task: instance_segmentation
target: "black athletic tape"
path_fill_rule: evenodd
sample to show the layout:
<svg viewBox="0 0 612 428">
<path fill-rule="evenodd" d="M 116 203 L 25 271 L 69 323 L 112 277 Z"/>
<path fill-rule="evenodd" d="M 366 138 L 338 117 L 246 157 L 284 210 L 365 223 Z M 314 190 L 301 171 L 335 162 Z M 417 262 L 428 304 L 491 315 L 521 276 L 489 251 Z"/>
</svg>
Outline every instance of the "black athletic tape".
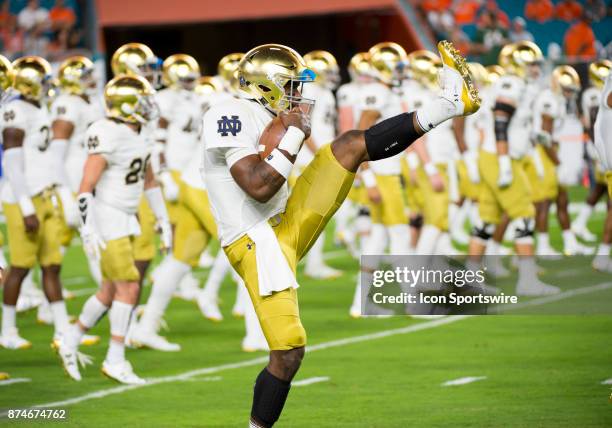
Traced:
<svg viewBox="0 0 612 428">
<path fill-rule="evenodd" d="M 370 212 L 369 208 L 365 207 L 360 207 L 358 212 L 357 216 L 370 216 Z"/>
<path fill-rule="evenodd" d="M 418 215 L 413 218 L 410 218 L 409 223 L 410 226 L 416 228 L 420 228 L 422 227 L 424 222 L 423 217 L 422 215 Z"/>
<path fill-rule="evenodd" d="M 482 227 L 474 226 L 472 230 L 472 236 L 479 238 L 485 241 L 489 240 L 492 236 L 492 233 L 491 233 L 487 230 L 489 225 L 488 223 L 483 223 Z"/>
<path fill-rule="evenodd" d="M 498 101 L 494 106 L 493 111 L 497 110 L 502 111 L 506 113 L 507 113 L 511 118 L 514 113 L 516 109 L 516 107 L 512 105 Z"/>
<path fill-rule="evenodd" d="M 265 367 L 257 377 L 254 388 L 254 394 L 251 415 L 256 421 L 265 424 L 266 427 L 271 427 L 279 418 L 283 408 L 290 389 L 290 382 L 279 379 L 270 373 Z"/>
<path fill-rule="evenodd" d="M 413 120 L 414 112 L 409 113 L 404 113 L 385 120 L 371 127 L 365 131 L 365 139 L 366 147 L 370 160 L 374 161 L 391 157 L 403 151 L 413 142 L 421 136 L 414 127 Z"/>
<path fill-rule="evenodd" d="M 516 226 L 514 231 L 515 239 L 519 239 L 524 238 L 533 237 L 535 232 L 535 227 L 533 219 L 529 218 L 523 218 L 521 224 Z"/>
<path fill-rule="evenodd" d="M 507 117 L 503 117 L 495 116 L 494 121 L 494 128 L 495 136 L 497 141 L 508 141 L 508 133 L 509 121 Z"/>
</svg>

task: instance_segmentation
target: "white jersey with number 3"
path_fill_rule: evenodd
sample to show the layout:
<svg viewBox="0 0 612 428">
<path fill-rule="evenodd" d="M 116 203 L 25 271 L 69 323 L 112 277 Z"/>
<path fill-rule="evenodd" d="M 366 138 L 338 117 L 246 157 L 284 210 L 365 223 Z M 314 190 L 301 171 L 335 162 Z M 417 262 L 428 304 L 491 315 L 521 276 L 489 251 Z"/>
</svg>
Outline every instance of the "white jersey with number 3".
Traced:
<svg viewBox="0 0 612 428">
<path fill-rule="evenodd" d="M 34 196 L 40 193 L 46 188 L 54 185 L 54 173 L 47 168 L 51 164 L 52 156 L 48 150 L 50 139 L 50 122 L 47 110 L 43 107 L 38 107 L 33 104 L 22 99 L 14 99 L 5 106 L 2 113 L 1 124 L 1 129 L 14 128 L 24 131 L 23 149 L 25 178 L 29 195 Z M 11 186 L 3 186 L 2 197 L 3 202 L 16 203 Z"/>
<path fill-rule="evenodd" d="M 105 118 L 94 122 L 86 132 L 89 155 L 100 154 L 106 159 L 107 166 L 96 186 L 95 193 L 95 199 L 124 212 L 128 214 L 136 213 L 143 191 L 145 173 L 146 167 L 150 160 L 151 142 L 143 132 L 138 133 L 126 124 Z"/>
</svg>

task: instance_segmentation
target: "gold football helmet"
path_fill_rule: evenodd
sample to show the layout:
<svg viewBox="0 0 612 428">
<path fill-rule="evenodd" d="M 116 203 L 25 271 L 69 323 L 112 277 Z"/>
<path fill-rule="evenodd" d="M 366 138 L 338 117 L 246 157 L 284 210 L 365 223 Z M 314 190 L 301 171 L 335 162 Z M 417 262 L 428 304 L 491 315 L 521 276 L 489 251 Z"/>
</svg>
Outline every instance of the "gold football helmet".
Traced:
<svg viewBox="0 0 612 428">
<path fill-rule="evenodd" d="M 528 77 L 528 67 L 532 65 L 536 65 L 542 62 L 543 58 L 542 52 L 536 44 L 530 41 L 523 41 L 505 45 L 500 52 L 498 62 L 508 73 L 513 74 L 524 79 Z"/>
<path fill-rule="evenodd" d="M 173 88 L 193 89 L 195 87 L 196 81 L 200 76 L 200 68 L 197 62 L 192 56 L 185 54 L 175 54 L 168 57 L 163 63 L 162 67 L 163 83 L 167 86 Z"/>
<path fill-rule="evenodd" d="M 218 81 L 212 76 L 201 76 L 198 80 L 194 90 L 198 95 L 206 96 L 212 93 L 219 92 L 223 90 Z"/>
<path fill-rule="evenodd" d="M 136 75 L 144 77 L 156 88 L 161 85 L 161 61 L 153 52 L 149 47 L 141 43 L 128 43 L 123 45 L 115 51 L 111 59 L 111 67 L 112 71 L 115 76 L 122 74 L 131 75 Z"/>
<path fill-rule="evenodd" d="M 399 44 L 392 42 L 383 42 L 375 45 L 369 49 L 369 61 L 373 75 L 378 80 L 388 85 L 398 86 L 402 78 L 404 69 L 407 65 L 407 55 L 405 51 Z"/>
<path fill-rule="evenodd" d="M 146 123 L 159 117 L 159 112 L 153 97 L 155 92 L 149 81 L 142 77 L 137 75 L 120 75 L 115 77 L 105 85 L 104 96 L 107 116 L 128 123 Z"/>
<path fill-rule="evenodd" d="M 439 56 L 427 50 L 418 50 L 410 53 L 407 57 L 409 74 L 411 78 L 417 81 L 427 88 L 438 88 L 438 71 L 442 64 Z"/>
<path fill-rule="evenodd" d="M 552 88 L 556 93 L 568 92 L 577 93 L 580 89 L 580 79 L 578 74 L 574 68 L 568 65 L 557 66 L 553 71 L 551 78 Z"/>
<path fill-rule="evenodd" d="M 14 61 L 12 65 L 13 71 L 13 88 L 24 98 L 39 102 L 47 95 L 48 88 L 51 77 L 51 66 L 46 60 L 38 56 L 25 56 Z"/>
<path fill-rule="evenodd" d="M 232 79 L 240 61 L 241 61 L 244 56 L 244 53 L 233 53 L 226 55 L 219 61 L 217 69 L 217 73 L 228 85 Z"/>
<path fill-rule="evenodd" d="M 351 59 L 348 66 L 348 72 L 350 76 L 352 81 L 358 80 L 361 78 L 371 76 L 371 72 L 369 60 L 369 54 L 366 52 L 361 52 L 354 55 Z"/>
<path fill-rule="evenodd" d="M 487 85 L 491 85 L 495 83 L 501 76 L 505 75 L 505 70 L 502 66 L 495 64 L 494 65 L 490 65 L 486 67 L 485 66 L 487 73 Z"/>
<path fill-rule="evenodd" d="M 315 50 L 304 55 L 304 59 L 309 69 L 313 70 L 316 74 L 316 81 L 320 82 L 328 88 L 332 90 L 336 88 L 339 85 L 340 81 L 339 67 L 335 58 L 331 53 L 323 50 Z"/>
<path fill-rule="evenodd" d="M 603 59 L 598 61 L 594 62 L 589 65 L 589 79 L 592 85 L 598 88 L 603 88 L 606 80 L 612 69 L 612 61 L 607 59 Z"/>
<path fill-rule="evenodd" d="M 475 62 L 470 62 L 467 64 L 471 75 L 473 79 L 479 87 L 487 86 L 488 82 L 488 72 L 486 68 L 482 64 Z"/>
<path fill-rule="evenodd" d="M 95 87 L 96 81 L 94 75 L 94 64 L 89 58 L 82 56 L 74 56 L 65 60 L 60 66 L 58 73 L 58 82 L 60 87 L 63 92 L 75 95 L 88 95 Z"/>
<path fill-rule="evenodd" d="M 308 108 L 313 105 L 314 101 L 303 98 L 299 92 L 303 83 L 315 81 L 315 73 L 307 67 L 305 62 L 301 55 L 291 48 L 278 44 L 266 44 L 254 48 L 247 52 L 238 65 L 238 77 L 241 90 L 247 93 L 264 106 L 276 112 L 287 110 L 295 107 Z"/>
</svg>

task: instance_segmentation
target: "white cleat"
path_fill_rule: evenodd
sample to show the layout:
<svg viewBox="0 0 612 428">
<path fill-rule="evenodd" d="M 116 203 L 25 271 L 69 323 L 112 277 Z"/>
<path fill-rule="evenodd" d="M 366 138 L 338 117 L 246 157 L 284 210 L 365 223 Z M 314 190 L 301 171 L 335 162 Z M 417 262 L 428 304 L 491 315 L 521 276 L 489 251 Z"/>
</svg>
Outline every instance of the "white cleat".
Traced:
<svg viewBox="0 0 612 428">
<path fill-rule="evenodd" d="M 217 303 L 216 299 L 207 295 L 204 293 L 199 293 L 197 299 L 197 303 L 200 310 L 202 314 L 205 318 L 210 320 L 214 322 L 219 322 L 223 320 L 223 317 Z M 244 316 L 244 312 L 242 312 L 242 316 Z"/>
<path fill-rule="evenodd" d="M 43 325 L 53 325 L 53 315 L 49 304 L 45 301 L 38 306 L 37 315 L 37 323 Z"/>
<path fill-rule="evenodd" d="M 81 338 L 80 345 L 85 346 L 94 346 L 100 342 L 100 336 L 84 334 Z M 53 339 L 51 345 L 52 348 L 57 350 L 62 339 L 62 335 L 58 333 Z"/>
<path fill-rule="evenodd" d="M 315 279 L 326 279 L 324 280 L 339 278 L 342 274 L 342 272 L 329 266 L 323 264 L 319 266 L 307 267 L 304 272 L 306 276 Z"/>
<path fill-rule="evenodd" d="M 27 340 L 21 337 L 18 332 L 17 328 L 13 328 L 0 337 L 0 345 L 6 349 L 15 350 L 23 350 L 31 348 L 32 344 Z"/>
<path fill-rule="evenodd" d="M 498 279 L 505 278 L 510 276 L 510 272 L 503 264 L 499 256 L 487 256 L 485 264 L 486 266 L 486 273 L 492 277 Z"/>
<path fill-rule="evenodd" d="M 252 353 L 250 352 L 265 351 L 265 352 L 269 351 L 269 347 L 265 339 L 266 338 L 256 338 L 247 336 L 243 338 L 241 346 L 242 346 L 242 351 Z"/>
<path fill-rule="evenodd" d="M 142 385 L 146 384 L 146 380 L 141 378 L 134 373 L 131 364 L 127 360 L 123 360 L 121 363 L 111 364 L 104 360 L 101 371 L 104 375 L 120 383 L 131 385 Z"/>
<path fill-rule="evenodd" d="M 594 242 L 597 240 L 597 236 L 591 232 L 589 231 L 587 227 L 581 227 L 572 225 L 572 230 L 576 237 L 577 237 L 587 242 Z"/>
<path fill-rule="evenodd" d="M 609 256 L 601 255 L 596 255 L 592 262 L 592 266 L 594 270 L 607 273 L 612 273 L 612 260 Z"/>
<path fill-rule="evenodd" d="M 28 311 L 38 307 L 42 302 L 42 298 L 36 295 L 27 293 L 21 293 L 17 301 L 16 308 L 16 312 L 20 313 Z"/>
<path fill-rule="evenodd" d="M 55 342 L 55 348 L 60 359 L 64 370 L 68 376 L 72 379 L 76 381 L 81 381 L 82 379 L 78 366 L 79 358 L 77 350 L 70 347 L 61 339 Z"/>
<path fill-rule="evenodd" d="M 181 346 L 175 343 L 169 342 L 165 337 L 161 336 L 154 332 L 147 332 L 137 327 L 132 333 L 129 340 L 131 346 L 138 347 L 144 347 L 155 350 L 165 352 L 177 352 L 181 350 Z"/>
<path fill-rule="evenodd" d="M 542 296 L 559 294 L 561 291 L 559 287 L 554 286 L 544 283 L 539 280 L 534 281 L 524 281 L 517 284 L 516 290 L 516 294 L 520 296 Z"/>
<path fill-rule="evenodd" d="M 361 308 L 359 307 L 351 306 L 349 313 L 350 317 L 356 319 L 361 318 L 362 314 L 361 313 Z"/>
<path fill-rule="evenodd" d="M 183 277 L 179 284 L 179 289 L 173 295 L 186 301 L 194 301 L 197 297 L 201 290 L 199 287 L 199 283 L 197 279 L 190 273 L 183 276 Z"/>
<path fill-rule="evenodd" d="M 537 249 L 537 256 L 542 257 L 543 257 L 548 260 L 561 260 L 563 256 L 560 252 L 558 252 L 553 248 L 551 246 L 545 245 L 540 245 Z"/>
<path fill-rule="evenodd" d="M 585 255 L 591 255 L 595 252 L 595 248 L 584 245 L 577 242 L 573 242 L 572 244 L 567 246 L 564 251 L 564 254 L 568 256 Z"/>
</svg>

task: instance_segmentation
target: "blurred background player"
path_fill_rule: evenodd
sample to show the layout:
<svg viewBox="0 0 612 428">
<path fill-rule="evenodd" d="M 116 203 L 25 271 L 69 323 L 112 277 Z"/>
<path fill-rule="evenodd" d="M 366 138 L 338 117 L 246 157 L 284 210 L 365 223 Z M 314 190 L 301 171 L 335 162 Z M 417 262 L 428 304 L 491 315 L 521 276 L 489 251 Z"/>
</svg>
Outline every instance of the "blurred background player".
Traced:
<svg viewBox="0 0 612 428">
<path fill-rule="evenodd" d="M 539 90 L 538 85 L 530 79 L 530 75 L 536 75 L 543 56 L 538 46 L 528 41 L 505 46 L 500 55 L 500 63 L 506 68 L 507 74 L 499 78 L 494 88 L 494 121 L 495 141 L 485 141 L 479 156 L 479 171 L 484 184 L 479 206 L 481 222 L 474 230 L 469 249 L 468 268 L 477 270 L 481 255 L 485 252 L 487 241 L 491 238 L 495 228 L 502 220 L 502 214 L 506 213 L 509 217 L 516 250 L 519 260 L 519 277 L 515 292 L 520 295 L 531 295 L 554 294 L 559 292 L 559 288 L 543 283 L 538 279 L 534 253 L 535 208 L 532 204 L 529 183 L 523 165 L 529 146 L 530 121 L 532 116 L 531 105 Z"/>
<path fill-rule="evenodd" d="M 172 235 L 169 219 L 161 190 L 154 178 L 150 161 L 152 145 L 148 135 L 142 132 L 142 125 L 155 120 L 159 114 L 153 98 L 154 90 L 148 81 L 141 77 L 120 75 L 109 82 L 105 88 L 106 117 L 93 123 L 87 130 L 88 154 L 78 198 L 81 223 L 80 233 L 85 250 L 94 258 L 99 258 L 103 277 L 102 288 L 87 300 L 77 322 L 59 344 L 58 349 L 64 368 L 70 377 L 78 381 L 82 379 L 78 367 L 79 354 L 77 350 L 80 339 L 85 332 L 91 328 L 109 311 L 110 331 L 111 336 L 108 351 L 102 366 L 102 372 L 111 379 L 128 384 L 144 384 L 144 380 L 135 374 L 131 365 L 125 358 L 125 342 L 132 314 L 140 296 L 139 273 L 134 260 L 133 237 L 140 233 L 136 212 L 143 192 L 159 223 L 163 248 L 170 248 Z"/>
<path fill-rule="evenodd" d="M 54 171 L 47 167 L 54 164 L 54 148 L 50 148 L 51 140 L 51 123 L 45 102 L 51 71 L 49 63 L 41 57 L 30 56 L 21 58 L 13 63 L 13 88 L 20 96 L 11 100 L 5 105 L 2 118 L 4 156 L 3 160 L 8 183 L 2 187 L 2 197 L 7 224 L 11 265 L 5 279 L 3 293 L 2 332 L 0 344 L 9 349 L 22 349 L 31 347 L 31 343 L 19 336 L 16 324 L 16 305 L 23 279 L 37 262 L 41 266 L 43 288 L 52 312 L 54 325 L 54 338 L 60 338 L 68 329 L 68 319 L 59 276 L 62 258 L 61 249 L 61 237 L 63 222 L 58 202 L 58 196 L 54 188 L 55 180 Z"/>
</svg>

